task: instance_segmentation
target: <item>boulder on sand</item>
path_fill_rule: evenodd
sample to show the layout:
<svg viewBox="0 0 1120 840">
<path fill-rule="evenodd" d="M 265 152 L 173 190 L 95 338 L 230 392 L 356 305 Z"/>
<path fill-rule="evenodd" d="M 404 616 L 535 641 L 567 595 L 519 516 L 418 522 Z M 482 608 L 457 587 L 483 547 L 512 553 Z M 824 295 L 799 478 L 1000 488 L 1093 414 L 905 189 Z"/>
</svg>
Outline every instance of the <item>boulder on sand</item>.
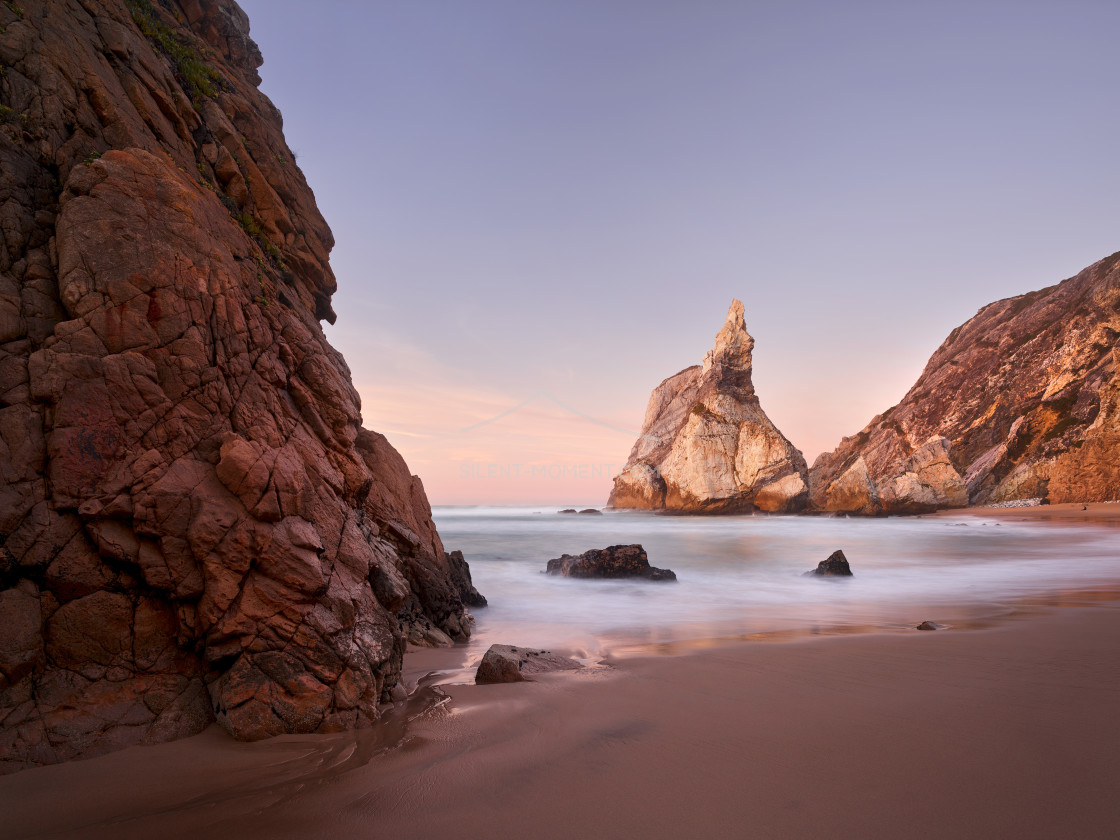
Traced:
<svg viewBox="0 0 1120 840">
<path fill-rule="evenodd" d="M 848 577 L 853 576 L 848 562 L 845 556 L 841 550 L 837 550 L 830 555 L 826 560 L 820 562 L 816 569 L 806 572 L 804 576 Z"/>
<path fill-rule="evenodd" d="M 593 549 L 576 556 L 566 554 L 559 558 L 548 560 L 546 574 L 577 578 L 640 578 L 653 581 L 676 581 L 676 574 L 670 570 L 650 567 L 645 549 L 639 544 L 610 546 L 604 549 Z"/>
<path fill-rule="evenodd" d="M 495 644 L 488 649 L 477 669 L 475 679 L 476 684 L 508 683 L 526 680 L 529 675 L 566 670 L 577 670 L 582 667 L 580 663 L 572 659 L 553 654 L 549 651 Z"/>
</svg>

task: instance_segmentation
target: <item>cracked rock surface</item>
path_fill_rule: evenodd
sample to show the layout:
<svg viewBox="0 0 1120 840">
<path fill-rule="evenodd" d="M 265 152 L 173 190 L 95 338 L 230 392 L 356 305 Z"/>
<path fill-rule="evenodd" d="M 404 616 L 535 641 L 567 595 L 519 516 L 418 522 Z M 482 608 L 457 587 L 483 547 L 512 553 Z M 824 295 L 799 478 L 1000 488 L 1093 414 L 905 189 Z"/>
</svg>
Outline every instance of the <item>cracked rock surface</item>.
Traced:
<svg viewBox="0 0 1120 840">
<path fill-rule="evenodd" d="M 0 169 L 0 770 L 5 771 L 195 734 L 214 720 L 239 739 L 369 725 L 398 679 L 406 643 L 444 643 L 469 637 L 471 619 L 463 599 L 478 599 L 462 559 L 445 554 L 422 485 L 383 436 L 363 428 L 359 400 L 343 357 L 327 343 L 319 320 L 332 320 L 331 233 L 284 139 L 280 114 L 258 89 L 260 57 L 243 12 L 232 0 L 25 0 L 0 7 Z"/>
<path fill-rule="evenodd" d="M 1057 285 L 987 305 L 946 339 L 902 402 L 872 420 L 861 432 L 816 460 L 809 475 L 813 506 L 822 510 L 865 514 L 908 513 L 1037 498 L 1056 503 L 1120 500 L 1120 252 L 1098 262 Z"/>
<path fill-rule="evenodd" d="M 804 507 L 808 497 L 808 475 L 804 457 L 780 432 L 762 410 L 752 382 L 752 356 L 754 341 L 745 328 L 743 303 L 734 300 L 713 349 L 706 354 L 703 365 L 690 367 L 662 382 L 651 394 L 640 434 L 620 475 L 616 479 L 607 505 L 617 508 L 661 509 L 692 513 L 795 512 Z"/>
</svg>

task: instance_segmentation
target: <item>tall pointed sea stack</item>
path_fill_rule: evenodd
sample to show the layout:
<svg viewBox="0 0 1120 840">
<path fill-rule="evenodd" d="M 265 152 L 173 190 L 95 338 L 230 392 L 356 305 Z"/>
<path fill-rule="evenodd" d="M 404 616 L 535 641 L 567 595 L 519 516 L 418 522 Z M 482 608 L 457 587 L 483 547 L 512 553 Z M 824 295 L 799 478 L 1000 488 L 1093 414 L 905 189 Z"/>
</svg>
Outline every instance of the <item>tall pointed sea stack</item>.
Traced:
<svg viewBox="0 0 1120 840">
<path fill-rule="evenodd" d="M 714 347 L 704 358 L 703 365 L 690 367 L 662 382 L 651 394 L 640 435 L 621 474 L 616 478 L 608 504 L 617 508 L 660 509 L 692 513 L 791 512 L 803 509 L 808 497 L 807 465 L 801 453 L 784 437 L 761 409 L 752 381 L 752 353 L 755 342 L 745 328 L 743 303 L 734 299 Z"/>
<path fill-rule="evenodd" d="M 239 739 L 369 725 L 398 680 L 406 642 L 467 638 L 463 565 L 445 556 L 422 486 L 383 436 L 365 429 L 346 362 L 327 342 L 319 320 L 333 320 L 332 235 L 283 136 L 279 112 L 258 89 L 261 55 L 248 34 L 248 19 L 233 0 L 24 0 L 0 5 L 0 226 L 5 234 L 0 252 L 0 772 L 194 734 L 216 720 Z"/>
</svg>

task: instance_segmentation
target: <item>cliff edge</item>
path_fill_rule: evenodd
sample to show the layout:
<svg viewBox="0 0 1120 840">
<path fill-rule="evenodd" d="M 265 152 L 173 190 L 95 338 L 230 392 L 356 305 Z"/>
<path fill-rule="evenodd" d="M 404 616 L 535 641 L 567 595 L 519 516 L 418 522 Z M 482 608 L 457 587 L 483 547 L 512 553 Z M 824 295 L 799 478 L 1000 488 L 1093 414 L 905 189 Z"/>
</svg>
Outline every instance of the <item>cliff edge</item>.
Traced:
<svg viewBox="0 0 1120 840">
<path fill-rule="evenodd" d="M 325 340 L 319 319 L 332 320 L 331 233 L 283 136 L 280 113 L 258 89 L 260 57 L 243 11 L 231 0 L 24 0 L 0 5 L 0 473 L 0 771 L 194 734 L 214 720 L 240 739 L 368 725 L 397 682 L 406 642 L 437 643 L 470 635 L 461 571 L 444 553 L 422 485 L 383 437 L 364 428 L 346 362 Z"/>
<path fill-rule="evenodd" d="M 920 378 L 899 404 L 875 418 L 856 436 L 844 439 L 832 453 L 821 454 L 809 476 L 814 508 L 865 514 L 904 513 L 1040 498 L 1054 503 L 1106 501 L 1120 498 L 1120 266 L 1119 252 L 1052 287 L 989 304 L 955 330 L 932 356 Z"/>
</svg>

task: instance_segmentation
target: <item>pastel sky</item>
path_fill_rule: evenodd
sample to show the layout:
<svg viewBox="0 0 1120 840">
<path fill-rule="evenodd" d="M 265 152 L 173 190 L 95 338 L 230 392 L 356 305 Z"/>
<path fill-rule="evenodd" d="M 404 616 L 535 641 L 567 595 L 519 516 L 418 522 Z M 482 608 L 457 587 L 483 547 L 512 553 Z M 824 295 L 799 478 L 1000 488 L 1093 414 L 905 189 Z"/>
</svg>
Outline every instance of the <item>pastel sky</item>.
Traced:
<svg viewBox="0 0 1120 840">
<path fill-rule="evenodd" d="M 384 432 L 423 480 L 433 504 L 602 504 L 638 432 L 649 393 L 662 379 L 702 359 L 735 296 L 743 300 L 755 346 L 755 382 L 764 410 L 810 461 L 902 397 L 946 334 L 992 300 L 1051 285 L 1120 248 L 1120 168 L 1117 164 L 1120 4 L 1113 2 L 728 2 L 633 0 L 384 0 L 380 2 L 241 0 L 265 58 L 262 87 L 284 114 L 286 135 L 336 236 L 337 324 L 326 331 L 351 365 L 367 427 Z"/>
</svg>

